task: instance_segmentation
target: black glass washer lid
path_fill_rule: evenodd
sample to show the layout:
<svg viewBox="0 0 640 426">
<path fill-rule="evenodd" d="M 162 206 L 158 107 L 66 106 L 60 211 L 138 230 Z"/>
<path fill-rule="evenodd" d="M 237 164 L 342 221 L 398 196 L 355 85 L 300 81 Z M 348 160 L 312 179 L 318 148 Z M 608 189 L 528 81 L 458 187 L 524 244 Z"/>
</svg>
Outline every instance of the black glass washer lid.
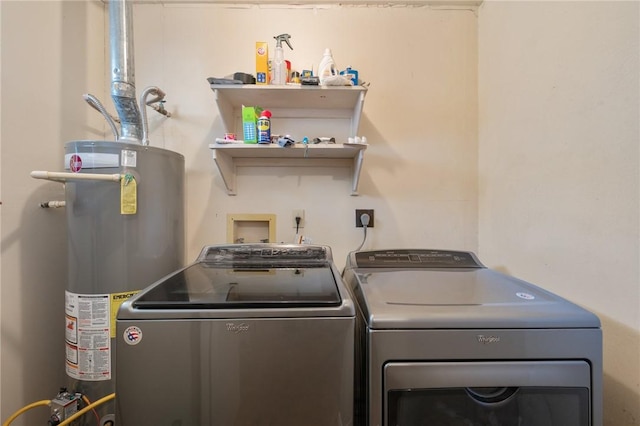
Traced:
<svg viewBox="0 0 640 426">
<path fill-rule="evenodd" d="M 324 307 L 339 306 L 342 302 L 332 268 L 328 262 L 312 262 L 299 267 L 291 265 L 274 266 L 257 263 L 238 265 L 200 261 L 170 276 L 143 294 L 132 305 L 139 309 L 254 309 L 277 308 Z"/>
</svg>

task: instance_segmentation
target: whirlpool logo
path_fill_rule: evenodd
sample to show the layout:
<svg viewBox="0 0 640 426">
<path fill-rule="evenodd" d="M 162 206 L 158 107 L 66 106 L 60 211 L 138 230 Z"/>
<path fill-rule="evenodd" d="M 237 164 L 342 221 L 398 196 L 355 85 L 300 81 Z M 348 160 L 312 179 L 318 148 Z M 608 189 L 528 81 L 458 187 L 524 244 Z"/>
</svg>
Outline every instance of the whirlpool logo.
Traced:
<svg viewBox="0 0 640 426">
<path fill-rule="evenodd" d="M 487 344 L 492 344 L 499 343 L 500 341 L 500 337 L 498 336 L 493 336 L 477 335 L 477 339 L 478 343 Z"/>
<path fill-rule="evenodd" d="M 237 324 L 235 323 L 226 323 L 226 330 L 228 331 L 236 334 L 246 332 L 248 331 L 250 327 L 248 324 L 244 323 Z"/>
</svg>

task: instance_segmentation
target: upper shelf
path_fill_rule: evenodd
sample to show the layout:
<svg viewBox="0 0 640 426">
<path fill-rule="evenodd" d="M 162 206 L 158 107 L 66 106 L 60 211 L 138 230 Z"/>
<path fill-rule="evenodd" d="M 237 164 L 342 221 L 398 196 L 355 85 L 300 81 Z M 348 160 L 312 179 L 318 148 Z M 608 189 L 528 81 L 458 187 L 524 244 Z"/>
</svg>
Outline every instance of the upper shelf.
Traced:
<svg viewBox="0 0 640 426">
<path fill-rule="evenodd" d="M 350 136 L 356 136 L 367 88 L 360 86 L 292 86 L 254 85 L 211 85 L 226 131 L 232 132 L 234 128 L 234 117 L 240 116 L 242 106 L 257 106 L 271 110 L 274 116 L 286 118 L 327 118 L 350 119 Z"/>
</svg>

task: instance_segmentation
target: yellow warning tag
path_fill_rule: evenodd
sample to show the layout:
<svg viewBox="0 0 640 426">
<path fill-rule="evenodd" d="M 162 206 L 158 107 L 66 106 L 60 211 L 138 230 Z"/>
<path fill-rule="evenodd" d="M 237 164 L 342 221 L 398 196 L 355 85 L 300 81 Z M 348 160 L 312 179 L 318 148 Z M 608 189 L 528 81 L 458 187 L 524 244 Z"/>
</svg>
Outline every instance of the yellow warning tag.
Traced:
<svg viewBox="0 0 640 426">
<path fill-rule="evenodd" d="M 121 180 L 121 214 L 126 215 L 133 214 L 137 214 L 137 183 L 134 177 L 130 174 L 126 174 Z"/>
</svg>

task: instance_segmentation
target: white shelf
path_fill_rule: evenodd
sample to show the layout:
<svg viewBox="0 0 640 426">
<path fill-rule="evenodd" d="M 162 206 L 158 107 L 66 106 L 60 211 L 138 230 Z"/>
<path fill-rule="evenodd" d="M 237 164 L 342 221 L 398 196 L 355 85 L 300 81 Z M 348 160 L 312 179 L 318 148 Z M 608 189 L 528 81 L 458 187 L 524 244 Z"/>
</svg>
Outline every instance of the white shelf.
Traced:
<svg viewBox="0 0 640 426">
<path fill-rule="evenodd" d="M 208 146 L 212 150 L 214 160 L 220 172 L 229 195 L 236 195 L 236 180 L 237 168 L 243 166 L 269 166 L 273 167 L 338 166 L 348 167 L 352 169 L 352 195 L 358 195 L 357 191 L 364 153 L 367 148 L 367 144 L 321 144 L 304 146 L 300 144 L 284 148 L 274 144 L 265 145 L 247 144 L 219 144 L 215 143 Z"/>
<path fill-rule="evenodd" d="M 234 132 L 236 119 L 241 119 L 242 106 L 258 106 L 270 110 L 275 118 L 289 118 L 340 119 L 349 121 L 349 135 L 342 135 L 344 140 L 357 135 L 367 88 L 362 86 L 283 86 L 261 85 L 215 85 L 211 85 L 226 132 Z M 234 144 L 219 144 L 215 143 L 208 146 L 212 149 L 214 160 L 222 177 L 229 195 L 237 194 L 236 176 L 238 166 L 266 166 L 277 167 L 296 166 L 300 167 L 309 166 L 350 167 L 353 173 L 351 195 L 358 195 L 357 191 L 364 153 L 367 146 L 363 144 L 321 144 L 305 146 L 297 144 L 292 147 L 283 148 L 278 145 Z"/>
<path fill-rule="evenodd" d="M 274 116 L 285 118 L 334 118 L 351 120 L 349 136 L 356 136 L 367 88 L 360 86 L 288 86 L 254 85 L 211 85 L 226 131 L 234 132 L 234 118 L 241 116 L 241 106 L 258 106 L 270 110 Z"/>
</svg>

